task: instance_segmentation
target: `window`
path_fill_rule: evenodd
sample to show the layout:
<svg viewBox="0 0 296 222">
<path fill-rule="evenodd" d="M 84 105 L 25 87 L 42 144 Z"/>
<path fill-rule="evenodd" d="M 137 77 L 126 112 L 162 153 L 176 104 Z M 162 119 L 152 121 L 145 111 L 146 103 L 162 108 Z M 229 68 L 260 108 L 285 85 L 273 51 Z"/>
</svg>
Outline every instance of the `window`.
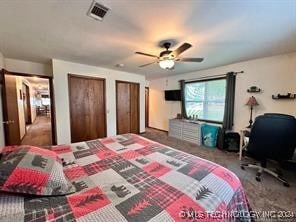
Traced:
<svg viewBox="0 0 296 222">
<path fill-rule="evenodd" d="M 185 83 L 185 104 L 186 114 L 188 118 L 195 116 L 202 120 L 209 121 L 218 122 L 222 122 L 224 115 L 225 98 L 226 90 L 226 80 L 224 77 L 219 79 L 215 79 Z"/>
<path fill-rule="evenodd" d="M 42 105 L 50 105 L 50 99 L 48 94 L 43 94 L 42 93 L 41 98 Z"/>
</svg>

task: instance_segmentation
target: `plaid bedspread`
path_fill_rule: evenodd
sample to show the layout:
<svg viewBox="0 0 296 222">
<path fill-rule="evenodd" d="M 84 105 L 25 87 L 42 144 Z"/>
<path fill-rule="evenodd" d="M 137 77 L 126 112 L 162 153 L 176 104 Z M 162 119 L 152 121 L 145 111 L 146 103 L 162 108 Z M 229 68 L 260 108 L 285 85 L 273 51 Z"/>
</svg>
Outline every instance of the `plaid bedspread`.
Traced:
<svg viewBox="0 0 296 222">
<path fill-rule="evenodd" d="M 0 193 L 0 221 L 104 221 L 108 222 L 135 221 L 141 222 L 148 221 L 158 221 L 162 222 L 177 221 L 250 221 L 248 202 L 239 179 L 230 171 L 209 161 L 184 153 L 134 134 L 128 134 L 68 145 L 55 146 L 50 148 L 66 161 L 64 171 L 76 188 L 77 192 L 66 196 L 44 197 L 22 196 Z"/>
</svg>

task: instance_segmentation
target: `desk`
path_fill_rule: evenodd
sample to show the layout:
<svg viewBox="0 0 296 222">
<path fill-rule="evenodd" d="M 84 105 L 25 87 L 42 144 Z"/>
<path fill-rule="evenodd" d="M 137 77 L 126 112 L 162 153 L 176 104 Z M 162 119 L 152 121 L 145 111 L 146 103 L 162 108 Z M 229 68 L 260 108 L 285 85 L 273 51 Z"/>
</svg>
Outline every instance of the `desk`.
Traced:
<svg viewBox="0 0 296 222">
<path fill-rule="evenodd" d="M 245 146 L 244 147 L 245 135 L 245 131 L 251 132 L 249 131 L 252 129 L 248 128 L 243 128 L 245 129 L 241 129 L 239 135 L 240 133 L 240 140 L 239 155 L 239 160 L 243 159 L 242 158 L 242 154 L 244 149 L 246 148 L 247 144 L 247 142 Z"/>
</svg>

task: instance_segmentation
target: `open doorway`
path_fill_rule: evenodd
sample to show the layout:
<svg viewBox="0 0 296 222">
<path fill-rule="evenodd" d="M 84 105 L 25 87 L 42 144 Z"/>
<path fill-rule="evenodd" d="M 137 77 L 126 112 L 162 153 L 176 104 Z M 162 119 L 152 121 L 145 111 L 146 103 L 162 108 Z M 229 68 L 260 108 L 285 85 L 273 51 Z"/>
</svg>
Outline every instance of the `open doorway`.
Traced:
<svg viewBox="0 0 296 222">
<path fill-rule="evenodd" d="M 12 74 L 8 72 L 4 72 L 3 100 L 3 105 L 5 137 L 5 141 L 6 145 L 23 145 L 46 146 L 55 144 L 53 134 L 52 105 L 51 92 L 52 84 L 50 78 L 22 75 Z"/>
<path fill-rule="evenodd" d="M 25 135 L 22 137 L 21 144 L 26 145 L 26 144 L 43 146 L 52 144 L 51 127 L 51 114 L 50 107 L 51 104 L 49 88 L 49 81 L 50 80 L 36 77 L 22 77 L 23 85 L 25 85 L 25 88 L 23 88 L 25 95 L 23 98 L 24 112 L 25 119 L 26 129 Z"/>
</svg>

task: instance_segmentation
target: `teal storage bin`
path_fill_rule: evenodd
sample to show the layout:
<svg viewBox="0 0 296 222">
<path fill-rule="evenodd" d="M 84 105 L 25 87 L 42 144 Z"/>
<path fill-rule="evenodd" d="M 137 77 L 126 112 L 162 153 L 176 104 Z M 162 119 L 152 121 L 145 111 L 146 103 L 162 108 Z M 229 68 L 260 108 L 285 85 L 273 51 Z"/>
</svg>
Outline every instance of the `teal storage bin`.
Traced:
<svg viewBox="0 0 296 222">
<path fill-rule="evenodd" d="M 203 145 L 204 145 L 208 147 L 216 147 L 217 143 L 218 134 L 219 130 L 220 127 L 212 125 L 207 124 L 203 124 L 201 127 L 202 141 Z"/>
</svg>

